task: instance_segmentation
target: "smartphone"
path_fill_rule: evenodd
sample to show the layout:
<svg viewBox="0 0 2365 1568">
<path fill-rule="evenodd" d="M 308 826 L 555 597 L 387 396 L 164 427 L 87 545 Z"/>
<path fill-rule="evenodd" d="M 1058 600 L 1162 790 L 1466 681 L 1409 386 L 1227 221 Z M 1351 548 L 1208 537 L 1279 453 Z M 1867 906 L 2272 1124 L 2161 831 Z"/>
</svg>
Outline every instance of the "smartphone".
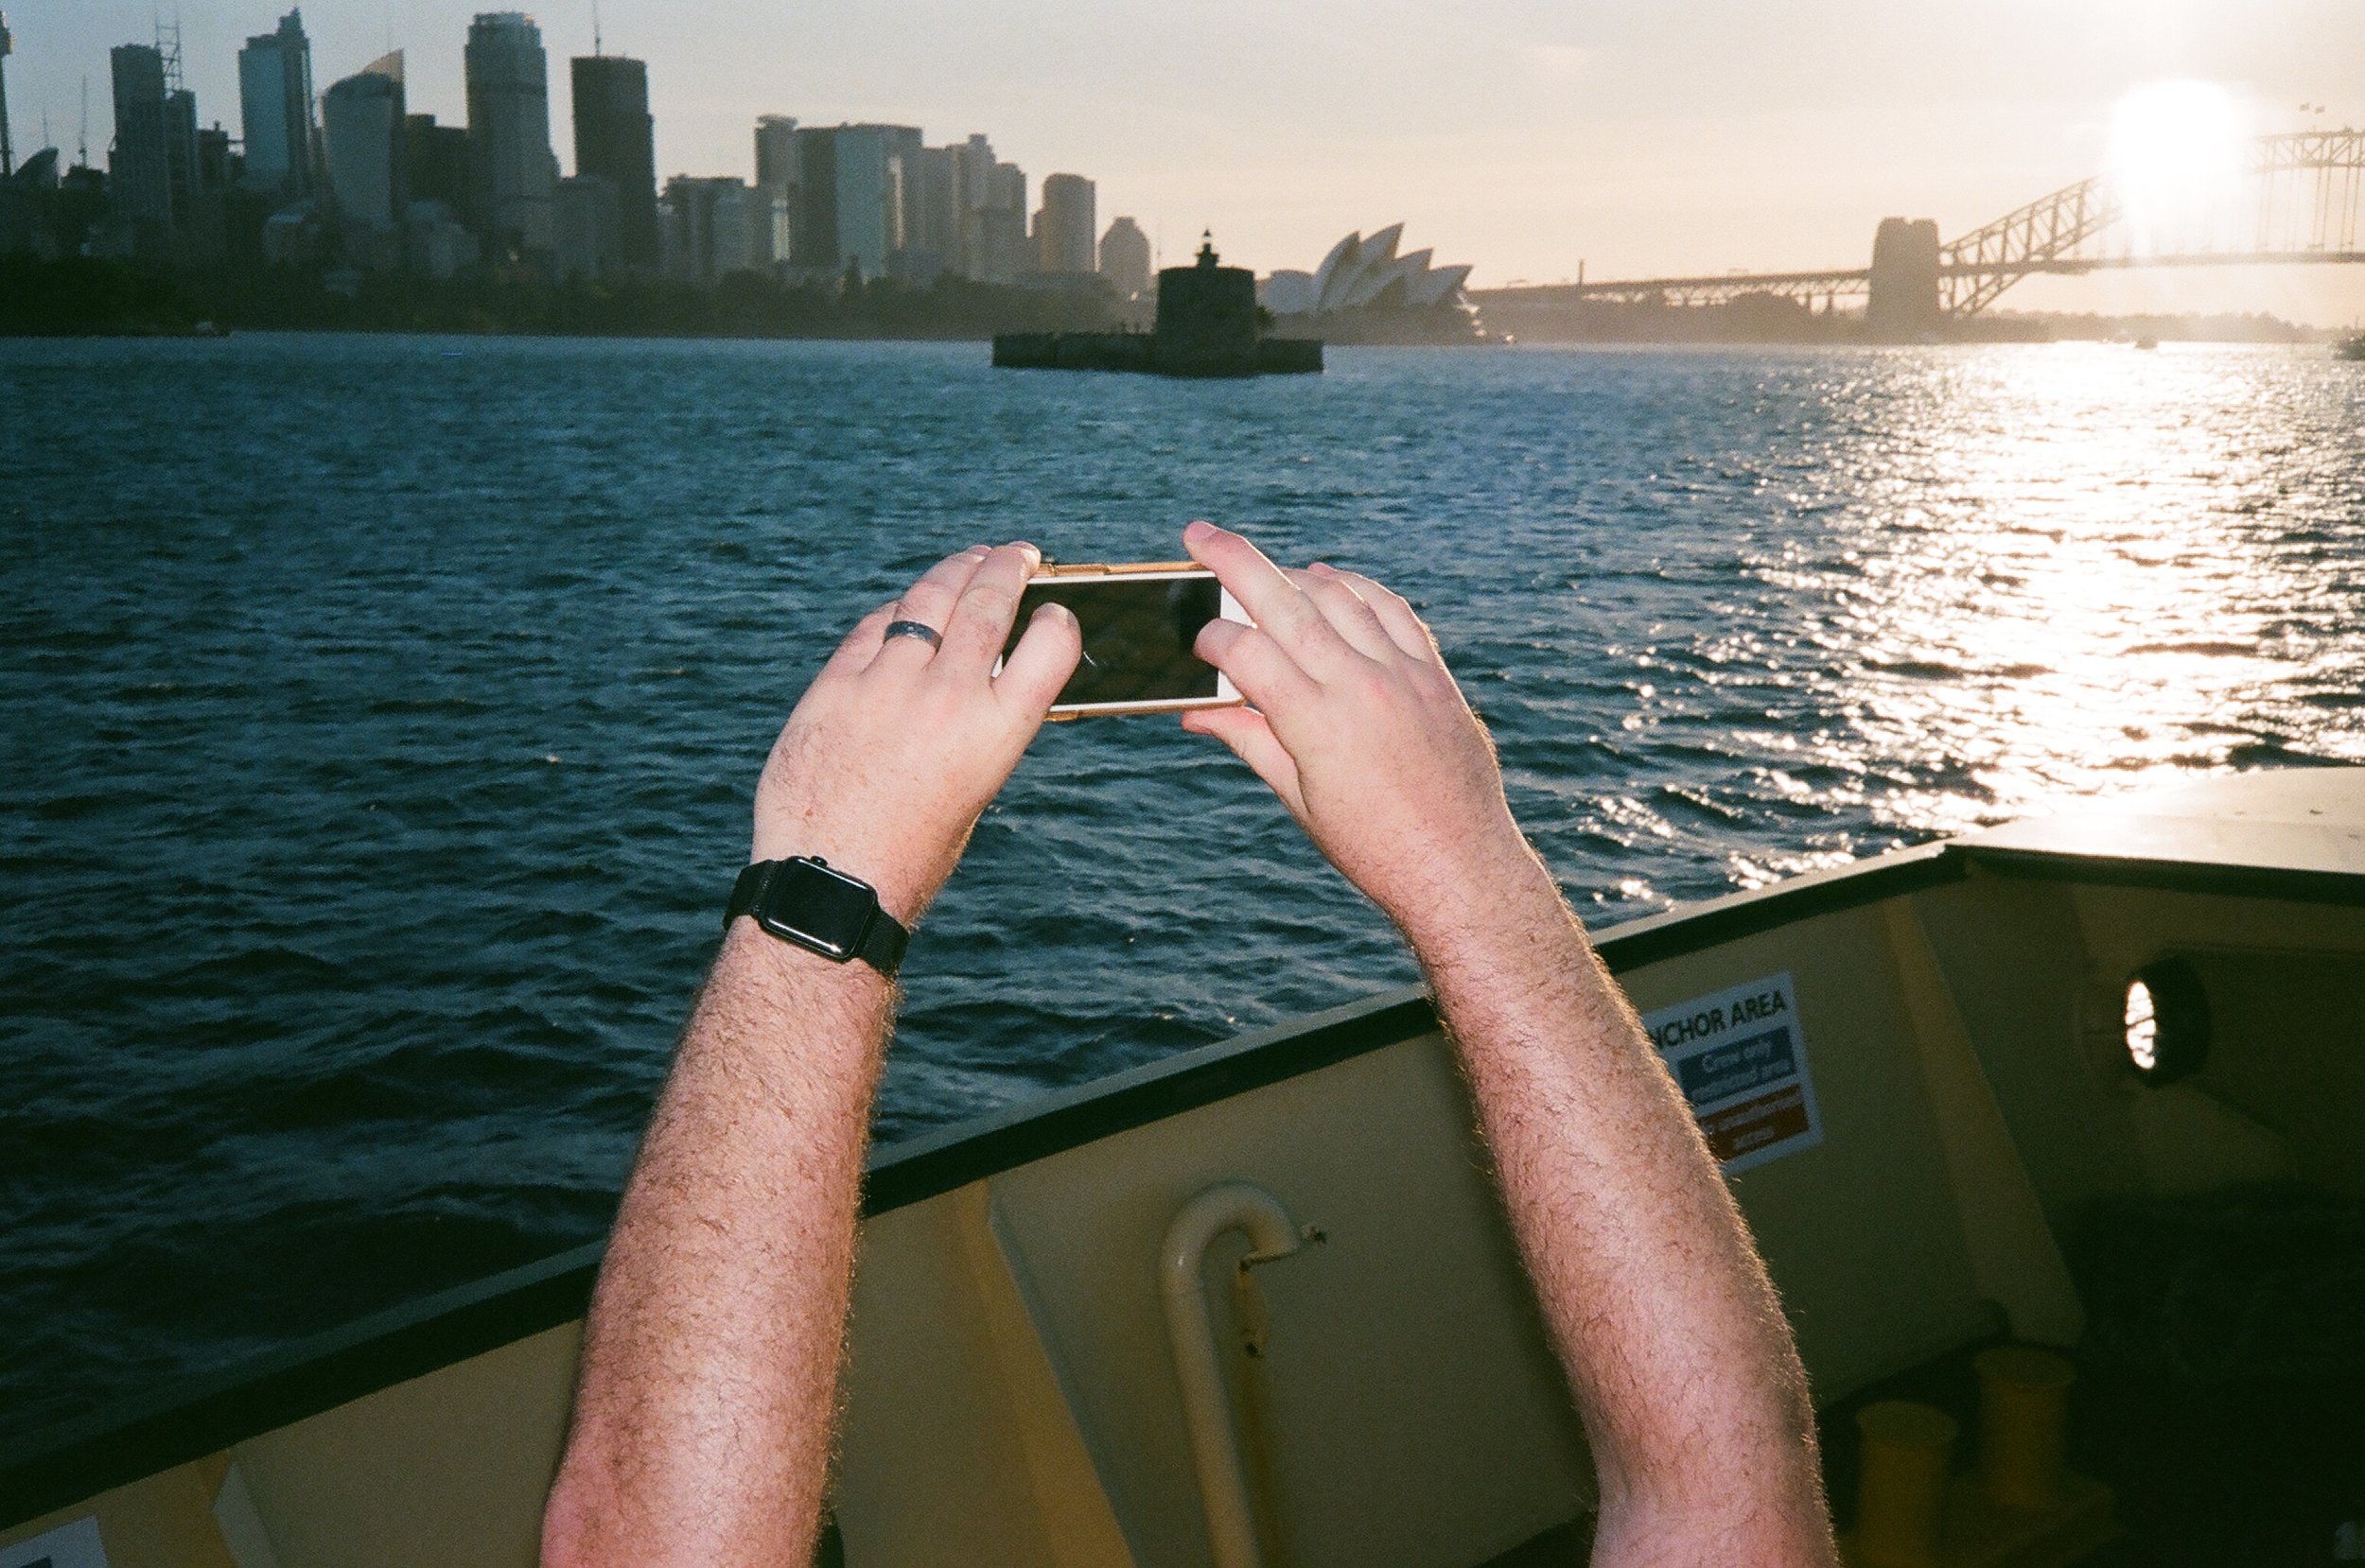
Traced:
<svg viewBox="0 0 2365 1568">
<path fill-rule="evenodd" d="M 1057 601 L 1077 615 L 1084 647 L 1078 666 L 1049 712 L 1052 719 L 1165 711 L 1235 704 L 1241 699 L 1227 677 L 1195 654 L 1194 640 L 1206 622 L 1218 618 L 1248 622 L 1243 610 L 1209 570 L 1188 562 L 1103 565 L 1046 565 L 1039 568 L 1024 591 L 1005 658 L 1015 646 L 1039 603 Z"/>
</svg>

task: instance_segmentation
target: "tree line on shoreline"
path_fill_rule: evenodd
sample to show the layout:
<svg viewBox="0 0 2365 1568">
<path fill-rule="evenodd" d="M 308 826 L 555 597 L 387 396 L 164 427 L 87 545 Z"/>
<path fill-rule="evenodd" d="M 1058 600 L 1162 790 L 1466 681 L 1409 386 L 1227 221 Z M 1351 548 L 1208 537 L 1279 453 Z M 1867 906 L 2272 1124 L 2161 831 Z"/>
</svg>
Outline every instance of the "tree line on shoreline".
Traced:
<svg viewBox="0 0 2365 1568">
<path fill-rule="evenodd" d="M 291 269 L 202 271 L 156 270 L 107 259 L 0 256 L 0 336 L 162 336 L 242 330 L 378 331 L 518 335 L 976 340 L 1003 332 L 1110 330 L 1118 324 L 1114 301 L 1103 294 L 1016 288 L 946 276 L 928 286 L 851 277 L 836 285 L 789 282 L 751 271 L 727 275 L 711 288 L 665 280 L 552 280 L 522 269 L 478 269 L 440 281 L 402 272 L 342 273 Z"/>
</svg>

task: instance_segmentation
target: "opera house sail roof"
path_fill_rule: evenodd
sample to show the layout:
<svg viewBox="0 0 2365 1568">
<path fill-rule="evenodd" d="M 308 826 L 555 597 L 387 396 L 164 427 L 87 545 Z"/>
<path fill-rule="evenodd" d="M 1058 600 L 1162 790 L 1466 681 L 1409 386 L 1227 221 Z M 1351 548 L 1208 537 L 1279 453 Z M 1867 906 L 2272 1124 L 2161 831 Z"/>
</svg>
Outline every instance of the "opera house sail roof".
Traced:
<svg viewBox="0 0 2365 1568">
<path fill-rule="evenodd" d="M 1399 221 L 1366 236 L 1351 232 L 1334 245 L 1312 273 L 1286 270 L 1272 273 L 1263 284 L 1264 305 L 1276 316 L 1334 316 L 1346 312 L 1428 311 L 1462 305 L 1461 291 L 1471 270 L 1469 266 L 1434 267 L 1428 248 L 1398 256 L 1404 225 Z"/>
</svg>

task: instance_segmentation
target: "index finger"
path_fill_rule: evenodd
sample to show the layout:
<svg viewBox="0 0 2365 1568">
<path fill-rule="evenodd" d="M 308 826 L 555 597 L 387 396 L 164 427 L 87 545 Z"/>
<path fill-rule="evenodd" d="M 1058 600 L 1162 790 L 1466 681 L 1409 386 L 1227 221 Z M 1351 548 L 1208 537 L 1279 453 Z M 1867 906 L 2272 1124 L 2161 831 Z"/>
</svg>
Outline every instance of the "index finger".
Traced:
<svg viewBox="0 0 2365 1568">
<path fill-rule="evenodd" d="M 1337 655 L 1354 652 L 1317 607 L 1260 549 L 1246 538 L 1201 520 L 1187 525 L 1182 537 L 1192 557 L 1211 569 L 1255 623 L 1302 663 L 1313 655 L 1307 671 L 1321 679 L 1323 664 L 1335 666 Z"/>
</svg>

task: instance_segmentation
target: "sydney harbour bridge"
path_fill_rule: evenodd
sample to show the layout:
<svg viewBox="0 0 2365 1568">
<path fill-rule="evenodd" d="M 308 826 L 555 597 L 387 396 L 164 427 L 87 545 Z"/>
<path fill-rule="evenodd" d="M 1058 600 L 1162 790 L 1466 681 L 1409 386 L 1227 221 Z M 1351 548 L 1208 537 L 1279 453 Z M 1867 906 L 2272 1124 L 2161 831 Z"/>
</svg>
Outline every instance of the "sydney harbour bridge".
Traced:
<svg viewBox="0 0 2365 1568">
<path fill-rule="evenodd" d="M 2084 274 L 2115 269 L 2365 263 L 2365 130 L 2344 129 L 2271 133 L 2252 140 L 2235 185 L 2211 205 L 2205 219 L 2146 224 L 2106 176 L 2092 177 L 2050 193 L 1949 240 L 1930 219 L 1886 218 L 1878 227 L 1870 266 L 1855 269 L 1591 281 L 1491 289 L 1477 297 L 1492 313 L 1499 306 L 1675 309 L 1757 303 L 1828 312 L 1863 306 L 1868 329 L 1884 335 L 1939 329 L 1975 318 L 2020 280 L 2039 274 Z"/>
</svg>

